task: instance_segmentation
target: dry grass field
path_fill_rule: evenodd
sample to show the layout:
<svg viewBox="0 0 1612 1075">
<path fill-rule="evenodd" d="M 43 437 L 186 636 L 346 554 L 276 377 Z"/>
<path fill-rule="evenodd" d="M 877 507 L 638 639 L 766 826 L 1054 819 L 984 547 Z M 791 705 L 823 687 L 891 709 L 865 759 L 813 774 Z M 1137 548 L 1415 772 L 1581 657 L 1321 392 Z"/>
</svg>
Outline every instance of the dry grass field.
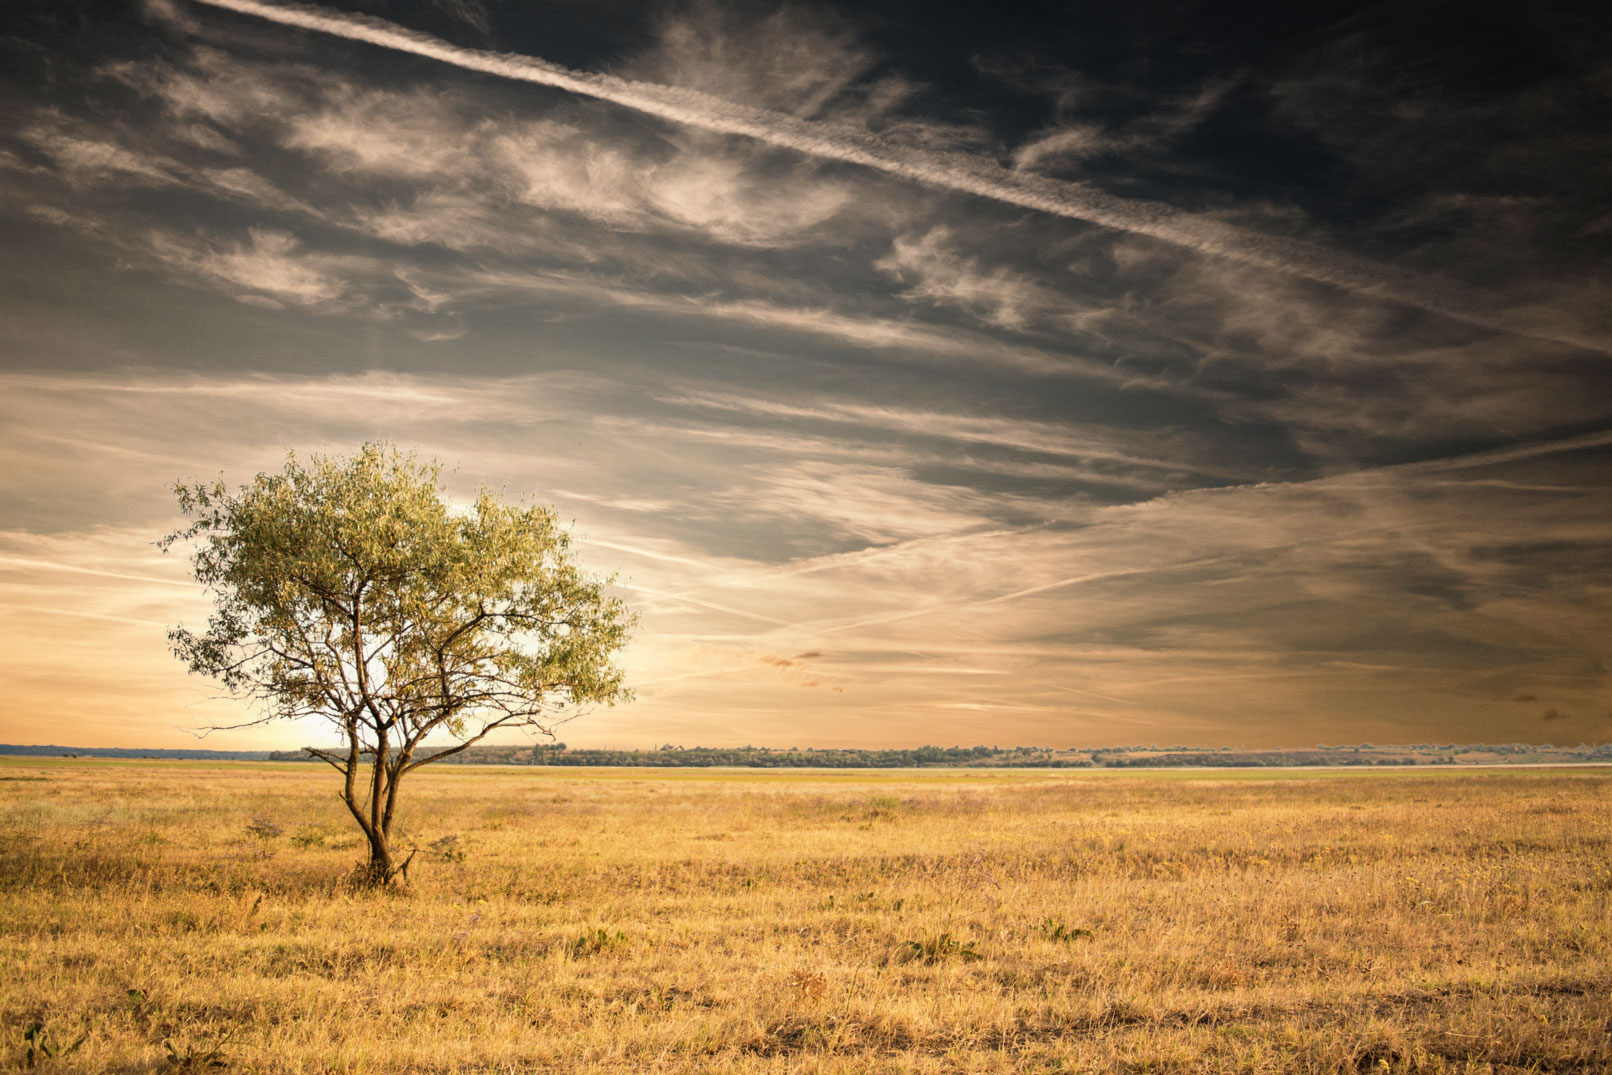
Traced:
<svg viewBox="0 0 1612 1075">
<path fill-rule="evenodd" d="M 424 847 L 406 892 L 355 894 L 341 880 L 361 853 L 328 771 L 301 765 L 0 760 L 0 1063 L 53 1071 L 472 1072 L 1612 1071 L 1612 770 L 1243 773 L 768 773 L 458 768 L 422 771 L 404 791 L 406 841 Z"/>
</svg>

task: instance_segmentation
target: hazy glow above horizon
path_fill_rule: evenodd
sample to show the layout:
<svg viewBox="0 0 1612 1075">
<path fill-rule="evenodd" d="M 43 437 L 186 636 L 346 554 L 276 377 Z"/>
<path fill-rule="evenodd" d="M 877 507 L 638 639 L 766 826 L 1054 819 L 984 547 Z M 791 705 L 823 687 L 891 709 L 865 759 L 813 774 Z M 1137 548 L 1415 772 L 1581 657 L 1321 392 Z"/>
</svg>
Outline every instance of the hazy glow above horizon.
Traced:
<svg viewBox="0 0 1612 1075">
<path fill-rule="evenodd" d="M 76 1 L 27 9 L 4 47 L 14 119 L 0 130 L 0 227 L 14 256 L 0 271 L 0 497 L 1 742 L 187 746 L 191 729 L 247 715 L 167 654 L 166 627 L 206 616 L 206 597 L 151 542 L 176 525 L 171 483 L 276 468 L 287 449 L 341 453 L 382 437 L 442 460 L 456 497 L 483 483 L 557 506 L 593 567 L 616 574 L 643 624 L 625 659 L 639 700 L 566 727 L 573 745 L 822 745 L 1601 741 L 1611 736 L 1612 300 L 1604 171 L 1612 139 L 1572 102 L 1599 92 L 1592 45 L 1518 7 L 1513 24 L 1454 28 L 1439 61 L 1410 81 L 1393 64 L 1431 28 L 1382 13 L 1330 27 L 1157 25 L 1083 11 L 1042 27 L 1004 8 L 997 31 L 940 12 L 921 39 L 883 8 L 605 5 L 610 12 L 395 0 L 378 13 L 410 34 L 363 44 L 342 28 L 369 26 L 337 8 L 293 9 L 320 34 L 249 14 L 159 0 L 113 17 Z M 521 53 L 560 65 L 585 93 L 505 77 L 489 52 Z M 211 735 L 221 749 L 298 745 L 318 730 L 274 726 Z M 1161 59 L 1144 72 L 1101 41 Z"/>
</svg>

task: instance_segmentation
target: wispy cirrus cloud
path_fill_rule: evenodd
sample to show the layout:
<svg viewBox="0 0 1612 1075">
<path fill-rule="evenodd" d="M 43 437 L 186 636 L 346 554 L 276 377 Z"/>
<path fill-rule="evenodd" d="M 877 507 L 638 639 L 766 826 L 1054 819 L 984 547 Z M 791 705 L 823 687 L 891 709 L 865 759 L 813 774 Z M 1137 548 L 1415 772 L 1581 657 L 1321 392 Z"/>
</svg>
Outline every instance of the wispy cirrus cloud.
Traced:
<svg viewBox="0 0 1612 1075">
<path fill-rule="evenodd" d="M 921 236 L 898 236 L 887 254 L 874 263 L 876 268 L 908 286 L 902 296 L 908 299 L 957 306 L 999 327 L 1018 329 L 1040 319 L 1049 311 L 1072 304 L 1030 277 L 1000 266 L 984 270 L 976 259 L 958 253 L 948 245 L 949 231 L 937 226 Z"/>
<path fill-rule="evenodd" d="M 1118 464 L 1126 468 L 1184 473 L 1203 466 L 1203 454 L 1189 436 L 1097 428 L 1071 429 L 1068 425 L 1041 420 L 956 413 L 843 401 L 814 400 L 782 401 L 722 394 L 678 395 L 666 400 L 680 405 L 746 414 L 769 421 L 788 420 L 834 424 L 1009 449 L 1020 452 L 1085 461 Z M 1204 476 L 1233 479 L 1235 473 L 1211 468 Z M 1154 453 L 1174 447 L 1174 456 Z"/>
<path fill-rule="evenodd" d="M 954 364 L 999 366 L 1033 375 L 1067 377 L 1127 385 L 1149 386 L 1167 391 L 1189 391 L 1143 375 L 1113 369 L 1101 363 L 1086 361 L 1077 353 L 1001 340 L 988 336 L 891 317 L 842 312 L 829 307 L 788 306 L 757 299 L 733 299 L 702 294 L 686 294 L 623 286 L 606 278 L 568 272 L 507 270 L 444 274 L 431 283 L 445 295 L 551 294 L 597 303 L 614 309 L 727 322 L 830 340 L 883 353 L 940 359 Z"/>
<path fill-rule="evenodd" d="M 299 241 L 289 233 L 254 229 L 246 242 L 213 249 L 199 248 L 166 235 L 152 236 L 149 249 L 159 259 L 202 280 L 218 284 L 243 301 L 274 304 L 286 303 L 310 307 L 330 307 L 340 304 L 347 293 L 346 272 L 340 271 L 339 260 L 301 251 Z"/>
<path fill-rule="evenodd" d="M 892 102 L 888 92 L 866 85 L 866 79 L 881 58 L 863 42 L 857 29 L 828 11 L 815 11 L 799 6 L 782 5 L 765 12 L 706 1 L 660 12 L 653 46 L 627 59 L 621 72 L 628 79 L 685 88 L 728 100 L 744 101 L 804 118 L 866 107 L 870 95 L 887 107 Z"/>
<path fill-rule="evenodd" d="M 226 54 L 203 45 L 182 65 L 108 66 L 113 78 L 164 103 L 173 150 L 199 122 L 230 143 L 267 133 L 284 150 L 313 158 L 345 191 L 313 208 L 314 188 L 292 193 L 264 174 L 264 158 L 184 165 L 158 142 L 120 143 L 118 132 L 63 124 L 64 137 L 108 147 L 168 183 L 281 214 L 274 225 L 186 233 L 153 226 L 143 237 L 46 205 L 50 218 L 116 238 L 128 258 L 250 302 L 395 319 L 416 341 L 464 340 L 471 308 L 520 296 L 775 331 L 888 354 L 1108 382 L 1125 388 L 1210 399 L 1238 420 L 1278 421 L 1305 428 L 1306 443 L 1321 450 L 1338 429 L 1441 436 L 1484 426 L 1527 432 L 1515 416 L 1553 404 L 1564 413 L 1593 411 L 1571 354 L 1549 360 L 1550 376 L 1517 360 L 1528 341 L 1395 342 L 1393 308 L 1362 299 L 1341 301 L 1251 267 L 1203 261 L 1137 238 L 1084 243 L 1077 275 L 1061 280 L 1054 265 L 1019 265 L 981 255 L 983 229 L 962 223 L 909 232 L 899 215 L 878 222 L 899 229 L 866 264 L 900 289 L 882 305 L 873 294 L 802 285 L 805 275 L 667 245 L 679 234 L 759 251 L 806 242 L 834 222 L 834 245 L 847 243 L 847 213 L 867 213 L 866 189 L 807 170 L 768 174 L 753 153 L 730 145 L 659 139 L 654 150 L 577 118 L 520 119 L 476 112 L 461 95 L 372 89 L 298 63 L 225 69 Z M 473 262 L 447 265 L 432 249 L 389 253 L 390 266 L 341 252 L 341 231 L 398 245 L 443 248 Z M 1399 379 L 1446 380 L 1450 389 L 1434 393 L 1409 384 L 1390 401 L 1358 391 L 1368 365 Z M 932 315 L 955 309 L 973 318 L 980 332 L 900 313 L 902 303 Z M 405 184 L 384 200 L 358 197 L 361 175 Z M 830 102 L 844 97 L 852 62 L 827 80 Z M 1279 387 L 1250 399 L 1243 388 L 1260 380 Z"/>
<path fill-rule="evenodd" d="M 284 378 L 0 377 L 21 465 L 0 488 L 13 504 L 42 506 L 47 496 L 117 502 L 129 523 L 96 537 L 12 537 L 0 566 L 0 594 L 13 617 L 82 583 L 99 594 L 80 608 L 103 619 L 61 647 L 58 663 L 147 622 L 170 622 L 195 604 L 148 542 L 167 525 L 165 484 L 186 468 L 163 429 L 184 422 L 195 452 L 223 464 L 228 478 L 272 467 L 283 444 L 343 446 L 354 435 L 392 434 L 456 463 L 454 487 L 480 479 L 548 492 L 578 524 L 590 558 L 619 569 L 647 627 L 628 660 L 659 722 L 692 729 L 716 694 L 756 709 L 751 735 L 782 731 L 808 704 L 802 683 L 839 687 L 824 739 L 857 740 L 858 722 L 877 714 L 929 712 L 950 738 L 966 729 L 933 714 L 988 712 L 1011 728 L 1014 713 L 1054 715 L 1071 740 L 1094 741 L 1152 725 L 1181 729 L 1181 712 L 1245 728 L 1328 691 L 1358 721 L 1421 739 L 1459 708 L 1483 735 L 1498 735 L 1519 713 L 1511 699 L 1524 689 L 1567 716 L 1562 728 L 1588 727 L 1601 678 L 1591 667 L 1593 624 L 1610 611 L 1604 593 L 1575 586 L 1563 562 L 1592 565 L 1611 536 L 1604 487 L 1590 479 L 1612 440 L 1605 434 L 1311 480 L 1142 495 L 1130 505 L 1070 504 L 1064 496 L 927 481 L 900 439 L 932 414 L 804 407 L 884 432 L 820 458 L 800 442 L 750 450 L 739 463 L 721 441 L 690 435 L 699 423 L 719 432 L 732 409 L 672 398 L 664 421 L 647 420 L 620 384 L 578 374 L 497 380 L 389 375 Z M 31 465 L 61 455 L 60 427 L 67 413 L 100 430 L 95 467 Z M 1033 422 L 1014 433 L 1007 422 L 964 432 L 1035 444 Z M 813 652 L 785 677 L 763 658 Z M 1214 686 L 1259 680 L 1258 698 Z"/>
<path fill-rule="evenodd" d="M 159 156 L 144 155 L 112 142 L 76 135 L 58 125 L 40 124 L 25 132 L 23 138 L 52 159 L 69 182 L 81 183 L 114 182 L 132 182 L 158 185 L 177 184 L 182 167 L 175 161 Z"/>
<path fill-rule="evenodd" d="M 1608 341 L 1525 311 L 1509 314 L 1495 299 L 1453 281 L 1436 279 L 1285 236 L 1256 233 L 1213 217 L 1186 213 L 1161 204 L 1117 197 L 1091 186 L 1004 168 L 982 157 L 895 145 L 852 127 L 816 122 L 696 91 L 571 70 L 535 58 L 469 50 L 381 20 L 293 4 L 273 4 L 252 0 L 199 0 L 211 6 L 421 56 L 467 69 L 553 87 L 622 105 L 668 121 L 723 134 L 741 135 L 811 156 L 864 166 L 922 183 L 1142 235 L 1210 255 L 1227 258 L 1422 309 L 1476 325 L 1604 351 Z"/>
<path fill-rule="evenodd" d="M 1053 120 L 1015 148 L 1013 155 L 1014 167 L 1054 174 L 1095 156 L 1114 156 L 1131 159 L 1156 154 L 1209 119 L 1236 83 L 1234 78 L 1215 78 L 1188 94 L 1158 103 L 1117 123 L 1103 117 L 1102 101 L 1090 100 L 1106 96 L 1100 88 L 1083 82 L 1073 71 L 1039 71 L 1031 81 L 997 62 L 981 64 L 990 73 L 1003 76 L 1027 89 L 1052 92 L 1056 114 Z"/>
<path fill-rule="evenodd" d="M 188 70 L 166 65 L 121 64 L 109 70 L 113 76 L 162 100 L 175 121 L 174 136 L 185 137 L 195 119 L 206 119 L 221 138 L 266 130 L 283 148 L 319 157 L 332 172 L 413 183 L 417 189 L 389 207 L 394 219 L 413 213 L 431 238 L 452 246 L 466 237 L 450 227 L 430 228 L 432 204 L 474 191 L 474 203 L 484 208 L 516 205 L 542 212 L 562 212 L 629 229 L 687 229 L 724 242 L 766 246 L 798 240 L 843 209 L 852 195 L 846 186 L 799 169 L 767 175 L 752 149 L 718 144 L 682 145 L 671 139 L 655 146 L 560 119 L 527 120 L 482 114 L 474 102 L 457 95 L 364 88 L 294 63 L 264 70 L 231 70 L 225 86 L 225 58 L 204 47 L 193 52 Z"/>
<path fill-rule="evenodd" d="M 331 9 L 224 0 L 279 22 L 151 1 L 70 48 L 36 50 L 11 80 L 19 122 L 0 134 L 0 232 L 29 255 L 0 268 L 0 421 L 10 465 L 0 477 L 0 620 L 25 644 L 7 657 L 5 719 L 16 727 L 78 663 L 101 662 L 73 718 L 104 722 L 120 674 L 153 729 L 206 696 L 162 652 L 160 627 L 201 607 L 173 560 L 155 560 L 149 541 L 172 525 L 174 478 L 246 478 L 300 454 L 386 437 L 443 459 L 456 503 L 483 481 L 554 504 L 645 620 L 628 662 L 641 701 L 580 728 L 595 741 L 882 742 L 1055 742 L 1526 738 L 1550 711 L 1549 736 L 1590 735 L 1604 692 L 1606 486 L 1609 373 L 1590 345 L 1608 338 L 1602 196 L 1579 176 L 1606 140 L 1560 104 L 1594 92 L 1537 68 L 1527 89 L 1404 87 L 1460 50 L 1397 66 L 1372 59 L 1388 41 L 1349 38 L 1379 12 L 1279 50 L 1222 36 L 1214 26 L 1071 10 L 1069 25 L 1108 26 L 1143 67 L 1073 34 L 1019 42 L 928 10 L 924 34 L 903 35 L 894 10 L 758 9 L 716 2 L 617 11 L 608 31 L 565 5 L 524 14 L 454 3 L 413 14 L 457 36 L 562 56 L 577 69 L 451 45 Z M 287 17 L 338 35 L 313 41 L 284 29 Z"/>
</svg>

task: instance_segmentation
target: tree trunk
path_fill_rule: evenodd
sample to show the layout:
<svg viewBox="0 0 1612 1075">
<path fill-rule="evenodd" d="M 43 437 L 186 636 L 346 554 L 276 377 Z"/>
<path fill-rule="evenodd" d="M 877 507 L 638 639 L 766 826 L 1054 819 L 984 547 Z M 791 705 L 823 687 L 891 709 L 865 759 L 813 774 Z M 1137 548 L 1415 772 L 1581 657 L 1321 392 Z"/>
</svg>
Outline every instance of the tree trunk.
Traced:
<svg viewBox="0 0 1612 1075">
<path fill-rule="evenodd" d="M 378 756 L 372 763 L 368 788 L 360 794 L 358 776 L 360 754 L 355 735 L 344 771 L 346 778 L 341 797 L 367 839 L 369 847 L 369 860 L 355 871 L 356 883 L 366 887 L 386 887 L 399 876 L 407 877 L 408 860 L 399 863 L 393 854 L 390 844 L 390 832 L 395 795 L 396 774 L 390 776 L 384 761 L 386 744 L 384 734 L 380 738 Z"/>
<path fill-rule="evenodd" d="M 377 825 L 370 836 L 370 857 L 365 872 L 365 879 L 368 884 L 379 887 L 389 884 L 398 872 L 389 845 L 389 834 Z"/>
<path fill-rule="evenodd" d="M 389 770 L 389 744 L 385 727 L 376 729 L 376 743 L 372 766 L 368 807 L 370 823 L 366 827 L 370 845 L 370 857 L 367 869 L 369 883 L 378 886 L 390 885 L 397 871 L 389 846 L 390 817 L 382 815 Z"/>
</svg>

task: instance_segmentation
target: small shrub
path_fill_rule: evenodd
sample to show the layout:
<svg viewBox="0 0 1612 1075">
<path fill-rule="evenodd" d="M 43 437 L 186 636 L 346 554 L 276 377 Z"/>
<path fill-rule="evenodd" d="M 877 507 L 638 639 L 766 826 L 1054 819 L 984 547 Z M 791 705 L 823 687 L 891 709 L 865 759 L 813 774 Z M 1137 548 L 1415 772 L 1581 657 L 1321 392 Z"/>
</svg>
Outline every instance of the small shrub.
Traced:
<svg viewBox="0 0 1612 1075">
<path fill-rule="evenodd" d="M 465 858 L 465 853 L 461 845 L 460 837 L 456 834 L 450 834 L 437 839 L 428 845 L 429 850 L 440 857 L 445 861 L 455 863 L 462 863 Z"/>
<path fill-rule="evenodd" d="M 23 1035 L 25 1047 L 24 1066 L 30 1069 L 35 1068 L 40 1060 L 49 1060 L 67 1056 L 78 1049 L 86 1041 L 87 1035 L 82 1036 L 69 1045 L 63 1046 L 56 1042 L 52 1033 L 42 1020 L 35 1020 L 25 1030 Z"/>
<path fill-rule="evenodd" d="M 248 835 L 267 841 L 280 836 L 284 833 L 283 828 L 271 819 L 263 817 L 254 817 L 245 830 Z"/>
<path fill-rule="evenodd" d="M 171 1071 L 193 1072 L 229 1066 L 222 1050 L 231 1036 L 227 1033 L 215 1043 L 210 1045 L 205 1042 L 187 1044 L 182 1051 L 169 1039 L 164 1039 L 163 1044 L 166 1051 L 166 1060 Z"/>
<path fill-rule="evenodd" d="M 585 931 L 571 943 L 571 951 L 574 956 L 583 956 L 597 954 L 626 942 L 627 937 L 620 931 L 611 932 L 602 927 Z"/>
<path fill-rule="evenodd" d="M 895 817 L 901 804 L 899 798 L 892 796 L 874 796 L 869 800 L 869 804 L 864 816 L 869 819 L 885 819 Z"/>
<path fill-rule="evenodd" d="M 949 932 L 942 932 L 936 936 L 906 941 L 901 953 L 903 962 L 919 962 L 929 965 L 937 964 L 953 958 L 969 961 L 983 959 L 976 949 L 976 941 L 960 941 Z"/>
<path fill-rule="evenodd" d="M 1042 936 L 1051 941 L 1067 943 L 1082 939 L 1091 939 L 1094 935 L 1092 930 L 1084 928 L 1074 928 L 1068 927 L 1062 922 L 1049 917 L 1042 922 L 1040 929 Z"/>
</svg>

